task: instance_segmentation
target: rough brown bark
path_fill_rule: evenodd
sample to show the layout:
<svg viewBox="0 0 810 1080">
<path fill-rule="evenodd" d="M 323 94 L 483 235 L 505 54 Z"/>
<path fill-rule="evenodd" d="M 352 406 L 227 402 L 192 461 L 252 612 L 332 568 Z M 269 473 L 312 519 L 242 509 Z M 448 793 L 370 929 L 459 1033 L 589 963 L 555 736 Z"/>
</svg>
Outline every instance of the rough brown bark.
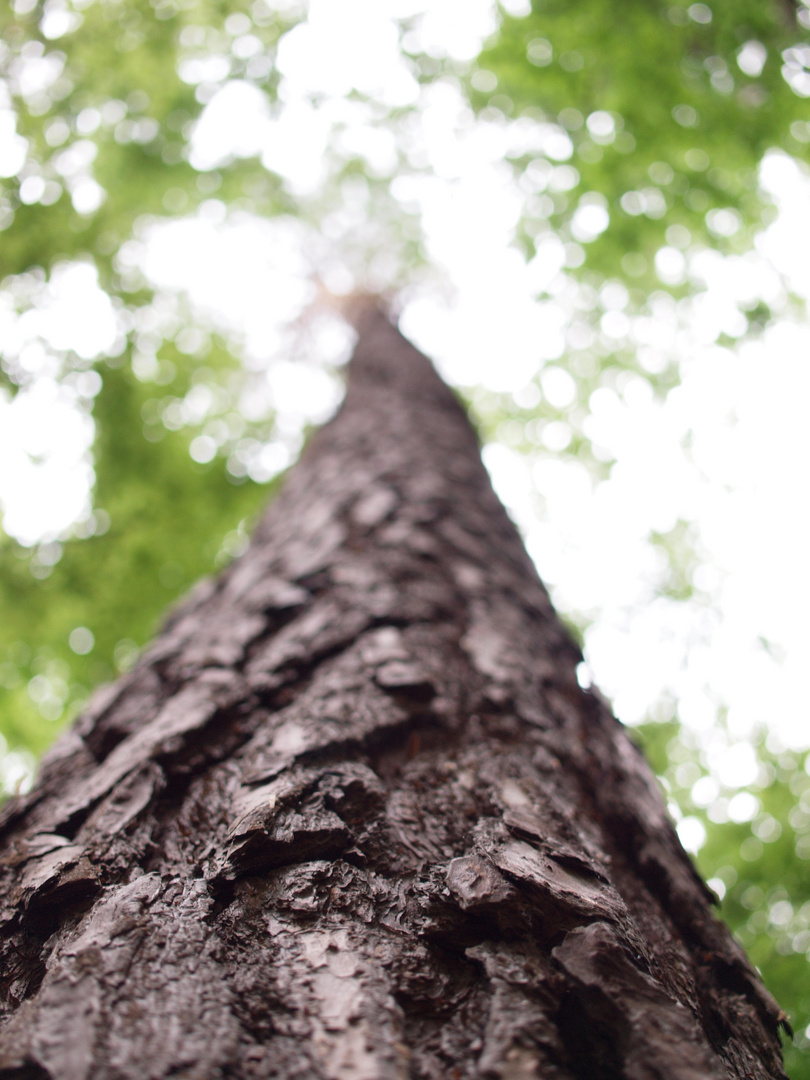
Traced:
<svg viewBox="0 0 810 1080">
<path fill-rule="evenodd" d="M 48 755 L 33 793 L 6 806 L 3 819 L 0 1077 L 111 1080 L 242 1078 L 650 1080 L 782 1078 L 777 1006 L 709 905 L 710 896 L 680 847 L 647 765 L 596 691 L 581 690 L 575 674 L 580 655 L 561 623 L 481 465 L 475 435 L 454 396 L 379 310 L 368 304 L 358 319 L 359 338 L 342 411 L 313 440 L 243 557 L 181 607 L 135 669 L 102 696 Z"/>
</svg>

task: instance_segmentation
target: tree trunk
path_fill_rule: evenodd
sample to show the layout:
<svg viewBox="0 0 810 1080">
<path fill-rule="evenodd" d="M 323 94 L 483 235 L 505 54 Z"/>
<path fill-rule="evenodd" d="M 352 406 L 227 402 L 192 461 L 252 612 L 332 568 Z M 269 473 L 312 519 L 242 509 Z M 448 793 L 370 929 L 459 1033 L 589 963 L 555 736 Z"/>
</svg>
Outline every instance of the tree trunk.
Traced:
<svg viewBox="0 0 810 1080">
<path fill-rule="evenodd" d="M 591 1080 L 693 1080 L 783 1077 L 777 1027 L 782 1015 L 735 942 L 710 911 L 711 896 L 678 843 L 650 770 L 598 693 L 580 688 L 575 674 L 581 655 L 561 623 L 481 465 L 475 434 L 458 402 L 425 359 L 370 302 L 357 316 L 358 338 L 343 409 L 313 440 L 243 556 L 178 610 L 135 669 L 102 695 L 47 756 L 32 794 L 8 804 L 3 813 L 0 1077 L 105 1080 L 241 1078 Z"/>
</svg>

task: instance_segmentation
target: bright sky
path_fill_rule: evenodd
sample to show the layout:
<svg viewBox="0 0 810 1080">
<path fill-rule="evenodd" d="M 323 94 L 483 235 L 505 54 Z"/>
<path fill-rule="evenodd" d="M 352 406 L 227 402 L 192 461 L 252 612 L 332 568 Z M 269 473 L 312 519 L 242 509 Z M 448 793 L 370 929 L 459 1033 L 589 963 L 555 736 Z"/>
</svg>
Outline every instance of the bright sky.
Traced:
<svg viewBox="0 0 810 1080">
<path fill-rule="evenodd" d="M 639 378 L 593 396 L 590 435 L 618 459 L 609 479 L 594 488 L 583 467 L 572 460 L 527 460 L 501 441 L 484 449 L 497 490 L 523 530 L 530 550 L 560 606 L 594 615 L 586 652 L 592 674 L 627 723 L 640 722 L 665 692 L 676 696 L 683 721 L 700 734 L 724 783 L 733 788 L 750 782 L 751 762 L 742 743 L 758 725 L 766 724 L 786 748 L 810 745 L 803 674 L 810 649 L 810 579 L 806 570 L 806 402 L 810 400 L 809 327 L 780 321 L 761 340 L 745 342 L 733 353 L 715 344 L 718 331 L 734 325 L 736 299 L 778 291 L 777 269 L 798 294 L 810 300 L 810 182 L 791 161 L 774 153 L 763 165 L 762 182 L 777 199 L 781 212 L 749 256 L 725 261 L 706 255 L 694 260 L 690 271 L 706 280 L 707 292 L 685 322 L 666 310 L 632 329 L 641 347 L 679 356 L 684 381 L 662 404 Z M 570 315 L 570 288 L 561 274 L 563 247 L 551 240 L 528 266 L 507 244 L 520 206 L 503 160 L 508 136 L 493 124 L 473 126 L 453 89 L 438 85 L 424 98 L 418 140 L 433 172 L 401 194 L 420 203 L 433 259 L 453 288 L 415 289 L 403 300 L 402 327 L 454 384 L 514 392 L 525 404 L 538 371 L 548 399 L 565 406 L 572 379 L 558 364 Z M 347 113 L 343 97 L 352 87 L 393 105 L 415 101 L 417 88 L 398 56 L 391 16 L 426 10 L 421 43 L 462 58 L 473 56 L 493 24 L 491 0 L 313 0 L 309 21 L 289 34 L 280 52 L 285 109 L 271 119 L 257 90 L 243 83 L 231 84 L 207 105 L 192 147 L 196 164 L 211 168 L 231 153 L 259 153 L 303 195 L 317 188 L 333 123 L 348 122 L 346 135 L 374 166 L 391 158 L 391 135 L 369 126 L 363 112 Z M 90 371 L 62 385 L 48 349 L 69 346 L 88 360 L 115 348 L 119 332 L 114 311 L 87 266 L 71 266 L 54 275 L 32 310 L 19 318 L 0 294 L 0 339 L 36 379 L 11 403 L 0 397 L 0 497 L 6 530 L 26 544 L 57 536 L 90 509 L 92 423 L 86 409 L 99 385 Z M 216 323 L 239 330 L 249 365 L 267 373 L 266 390 L 284 415 L 282 427 L 292 441 L 304 421 L 324 418 L 336 402 L 336 384 L 318 363 L 285 357 L 291 340 L 287 326 L 309 297 L 306 229 L 296 223 L 230 218 L 214 197 L 191 219 L 153 228 L 131 245 L 126 257 L 165 289 L 184 293 Z M 669 530 L 679 518 L 695 522 L 706 558 L 698 584 L 717 601 L 714 606 L 678 604 L 653 596 L 652 583 L 661 568 L 647 533 Z M 347 334 L 332 326 L 315 343 L 329 362 L 346 353 Z M 743 748 L 732 753 L 713 725 L 719 704 L 728 704 L 730 734 Z M 684 256 L 673 247 L 661 259 L 661 275 L 684 273 Z M 618 335 L 629 330 L 619 297 L 610 325 Z M 315 88 L 332 97 L 317 112 L 306 99 Z M 557 301 L 539 306 L 531 297 L 550 284 Z M 551 436 L 564 445 L 568 436 L 562 424 Z M 287 462 L 280 445 L 275 468 Z"/>
</svg>

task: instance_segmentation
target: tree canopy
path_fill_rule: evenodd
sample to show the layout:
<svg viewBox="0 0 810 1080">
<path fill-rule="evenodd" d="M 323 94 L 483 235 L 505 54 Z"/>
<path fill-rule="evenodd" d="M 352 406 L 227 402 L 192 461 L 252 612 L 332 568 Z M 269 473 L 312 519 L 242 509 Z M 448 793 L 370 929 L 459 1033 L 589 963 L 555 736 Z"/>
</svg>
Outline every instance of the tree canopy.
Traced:
<svg viewBox="0 0 810 1080">
<path fill-rule="evenodd" d="M 465 5 L 465 31 L 451 33 L 452 5 L 436 2 L 377 5 L 214 0 L 18 0 L 0 15 L 0 319 L 3 407 L 8 418 L 49 400 L 79 429 L 77 467 L 84 477 L 66 511 L 41 529 L 16 524 L 9 504 L 0 545 L 0 721 L 8 749 L 1 762 L 6 790 L 26 780 L 33 757 L 80 707 L 92 687 L 124 669 L 154 630 L 168 603 L 239 550 L 251 521 L 318 414 L 337 396 L 332 368 L 346 336 L 314 302 L 318 280 L 334 293 L 360 288 L 396 294 L 404 306 L 451 289 L 435 219 L 464 189 L 466 173 L 442 151 L 448 139 L 479 148 L 498 176 L 497 199 L 468 215 L 472 244 L 495 212 L 511 232 L 538 316 L 561 322 L 558 346 L 538 341 L 536 363 L 521 393 L 466 384 L 484 439 L 504 442 L 536 461 L 552 457 L 581 465 L 594 486 L 611 475 L 616 457 L 600 435 L 596 406 L 648 390 L 661 402 L 679 388 L 691 327 L 712 307 L 710 279 L 723 274 L 733 281 L 725 308 L 709 312 L 711 342 L 730 351 L 805 307 L 791 280 L 771 272 L 764 286 L 745 277 L 756 238 L 776 214 L 762 162 L 806 162 L 810 145 L 810 8 L 790 0 L 603 4 L 598 0 Z M 704 740 L 678 727 L 678 706 L 663 699 L 641 733 L 678 811 L 707 831 L 698 862 L 724 897 L 723 910 L 795 1024 L 798 1048 L 787 1050 L 790 1075 L 809 1078 L 810 780 L 804 751 L 768 742 L 765 724 L 747 737 L 756 751 L 745 788 L 722 789 Z M 269 329 L 263 338 L 155 269 L 155 256 L 198 244 L 199 231 L 246 235 L 284 265 L 274 292 L 253 304 Z M 711 609 L 716 596 L 700 583 L 701 538 L 687 519 L 648 533 L 658 561 L 651 595 L 694 613 Z M 269 391 L 265 373 L 295 355 L 324 355 L 319 397 L 285 409 L 283 394 Z M 571 602 L 565 612 L 583 633 L 596 612 Z M 25 452 L 48 463 L 59 453 L 35 438 Z M 716 731 L 724 730 L 724 702 L 716 701 Z"/>
</svg>

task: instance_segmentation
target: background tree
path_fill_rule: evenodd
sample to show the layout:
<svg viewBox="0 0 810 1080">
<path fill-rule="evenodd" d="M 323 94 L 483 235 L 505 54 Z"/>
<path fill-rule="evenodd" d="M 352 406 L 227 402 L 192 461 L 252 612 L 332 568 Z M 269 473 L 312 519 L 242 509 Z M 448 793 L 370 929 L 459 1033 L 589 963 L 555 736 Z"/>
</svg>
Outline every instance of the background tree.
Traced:
<svg viewBox="0 0 810 1080">
<path fill-rule="evenodd" d="M 428 228 L 426 242 L 418 220 L 435 168 L 424 132 L 448 98 L 466 92 L 479 117 L 469 128 L 494 139 L 514 168 L 525 203 L 515 231 L 527 259 L 560 269 L 538 289 L 538 310 L 553 303 L 570 314 L 563 368 L 576 384 L 573 398 L 560 406 L 541 377 L 531 402 L 470 389 L 485 438 L 504 430 L 533 456 L 562 452 L 603 478 L 612 464 L 588 421 L 592 396 L 630 373 L 664 396 L 679 378 L 679 349 L 652 348 L 640 330 L 650 323 L 690 324 L 705 295 L 705 249 L 742 253 L 772 209 L 755 176 L 764 153 L 773 147 L 806 159 L 807 8 L 802 4 L 639 4 L 625 10 L 626 31 L 618 35 L 599 4 L 524 6 L 501 11 L 485 52 L 453 50 L 437 28 L 436 12 L 400 9 L 397 53 L 407 75 L 386 97 L 346 83 L 345 91 L 296 91 L 293 57 L 307 51 L 313 10 L 289 4 L 19 3 L 3 18 L 2 192 L 3 362 L 7 392 L 27 400 L 45 385 L 56 386 L 70 412 L 84 418 L 93 457 L 94 495 L 62 527 L 46 535 L 6 537 L 3 546 L 3 728 L 12 750 L 2 761 L 10 790 L 30 767 L 24 748 L 41 749 L 94 685 L 131 663 L 168 601 L 240 548 L 268 480 L 300 446 L 302 424 L 280 431 L 244 336 L 148 275 L 145 253 L 159 223 L 171 217 L 237 225 L 240 215 L 258 238 L 261 218 L 273 222 L 272 244 L 287 243 L 334 288 L 443 286 Z M 723 798 L 706 803 L 707 755 L 667 723 L 647 732 L 649 746 L 687 815 L 704 820 L 710 836 L 701 856 L 737 928 L 802 1032 L 810 1012 L 804 993 L 810 912 L 806 905 L 810 823 L 806 756 L 761 746 L 753 816 L 721 825 Z M 691 579 L 701 542 L 685 522 L 651 540 L 667 556 L 658 591 L 678 601 L 696 599 Z M 317 185 L 308 187 L 275 150 L 285 127 L 316 115 L 326 162 Z M 746 294 L 718 333 L 726 346 L 799 303 L 784 287 L 767 297 Z M 202 125 L 229 102 L 269 135 L 264 146 L 235 138 L 206 157 Z M 95 338 L 67 340 L 49 328 L 48 315 L 78 294 L 94 296 Z M 280 340 L 276 350 L 337 355 L 332 327 L 315 318 Z M 297 313 L 312 297 L 305 283 L 284 310 Z M 378 153 L 363 133 L 389 132 L 388 152 Z M 572 607 L 568 616 L 582 627 L 591 614 Z M 169 525 L 179 516 L 191 525 L 180 535 Z M 788 1067 L 797 1078 L 807 1063 L 797 1058 Z"/>
</svg>

